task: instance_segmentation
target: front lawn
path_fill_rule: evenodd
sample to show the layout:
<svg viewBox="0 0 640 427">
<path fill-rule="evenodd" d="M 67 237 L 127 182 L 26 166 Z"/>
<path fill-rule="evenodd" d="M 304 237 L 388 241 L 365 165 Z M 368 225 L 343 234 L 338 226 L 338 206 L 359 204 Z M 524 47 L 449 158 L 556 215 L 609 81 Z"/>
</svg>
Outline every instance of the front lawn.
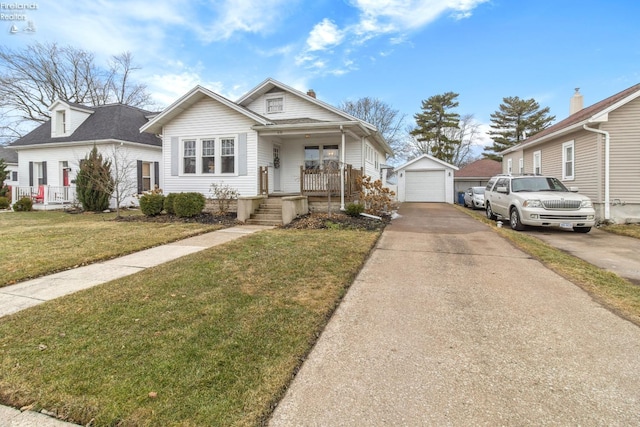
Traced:
<svg viewBox="0 0 640 427">
<path fill-rule="evenodd" d="M 170 223 L 114 221 L 115 213 L 95 213 L 73 214 L 57 211 L 35 211 L 31 212 L 13 212 L 0 214 L 0 287 L 30 278 L 93 262 L 112 258 L 220 228 L 220 225 L 193 223 Z M 137 211 L 128 211 L 129 215 L 142 215 Z"/>
<path fill-rule="evenodd" d="M 98 426 L 255 426 L 266 420 L 346 290 L 363 264 L 378 237 L 380 231 L 333 230 L 272 230 L 259 233 L 81 292 L 0 319 L 0 402 L 17 407 L 29 405 L 35 410 L 43 408 L 73 422 Z"/>
</svg>

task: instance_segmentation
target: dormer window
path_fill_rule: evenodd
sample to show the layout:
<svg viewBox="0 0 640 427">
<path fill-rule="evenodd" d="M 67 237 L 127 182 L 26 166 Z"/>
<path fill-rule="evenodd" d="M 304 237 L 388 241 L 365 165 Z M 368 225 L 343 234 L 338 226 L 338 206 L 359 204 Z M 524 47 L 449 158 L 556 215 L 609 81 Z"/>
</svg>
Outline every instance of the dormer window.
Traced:
<svg viewBox="0 0 640 427">
<path fill-rule="evenodd" d="M 266 113 L 279 113 L 284 112 L 284 98 L 283 94 L 278 96 L 273 96 L 266 98 Z"/>
</svg>

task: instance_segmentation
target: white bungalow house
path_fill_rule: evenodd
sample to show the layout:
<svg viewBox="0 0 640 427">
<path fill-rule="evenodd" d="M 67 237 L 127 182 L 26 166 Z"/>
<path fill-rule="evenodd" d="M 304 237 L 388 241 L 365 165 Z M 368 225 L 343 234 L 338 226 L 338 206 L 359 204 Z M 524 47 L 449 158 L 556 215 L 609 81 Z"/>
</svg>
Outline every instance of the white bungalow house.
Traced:
<svg viewBox="0 0 640 427">
<path fill-rule="evenodd" d="M 376 179 L 381 177 L 380 169 L 391 149 L 374 126 L 317 99 L 313 91 L 302 92 L 269 78 L 234 102 L 201 86 L 195 87 L 142 127 L 141 131 L 162 137 L 163 156 L 161 171 L 161 186 L 165 194 L 188 191 L 199 192 L 210 198 L 212 184 L 227 185 L 239 192 L 238 218 L 242 221 L 259 218 L 259 205 L 278 196 L 278 211 L 282 200 L 282 220 L 278 217 L 275 223 L 288 222 L 294 215 L 307 212 L 310 197 L 332 195 L 342 206 L 357 194 L 356 177 L 364 174 Z"/>
<path fill-rule="evenodd" d="M 5 185 L 12 187 L 18 185 L 18 156 L 16 151 L 12 149 L 2 146 L 0 146 L 0 157 L 4 162 L 6 168 L 7 176 L 4 182 Z"/>
<path fill-rule="evenodd" d="M 12 190 L 12 203 L 22 197 L 32 197 L 35 209 L 56 209 L 75 202 L 76 198 L 75 181 L 80 161 L 85 158 L 95 145 L 103 156 L 112 160 L 112 174 L 120 173 L 119 182 L 127 183 L 128 195 L 120 201 L 122 205 L 137 204 L 136 195 L 151 189 L 161 181 L 159 163 L 162 158 L 161 140 L 157 136 L 139 131 L 153 113 L 134 107 L 118 104 L 91 107 L 57 100 L 50 108 L 51 119 L 9 145 L 18 153 L 18 183 Z M 111 206 L 115 208 L 115 199 L 111 199 Z"/>
</svg>

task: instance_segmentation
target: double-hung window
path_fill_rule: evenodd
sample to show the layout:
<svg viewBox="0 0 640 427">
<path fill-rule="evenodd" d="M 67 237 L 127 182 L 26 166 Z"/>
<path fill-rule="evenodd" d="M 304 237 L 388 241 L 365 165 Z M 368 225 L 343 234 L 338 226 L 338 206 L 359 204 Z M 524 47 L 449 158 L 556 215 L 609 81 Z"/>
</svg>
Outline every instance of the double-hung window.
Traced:
<svg viewBox="0 0 640 427">
<path fill-rule="evenodd" d="M 215 139 L 202 139 L 202 174 L 215 174 Z"/>
<path fill-rule="evenodd" d="M 563 143 L 562 148 L 562 159 L 563 165 L 562 180 L 574 180 L 574 160 L 575 156 L 574 149 L 574 141 L 570 141 Z"/>
<path fill-rule="evenodd" d="M 524 174 L 524 160 L 523 158 L 519 158 L 519 174 Z"/>
<path fill-rule="evenodd" d="M 221 173 L 235 173 L 235 140 L 232 138 L 223 138 L 221 141 Z"/>
<path fill-rule="evenodd" d="M 196 140 L 185 140 L 183 143 L 183 174 L 196 174 Z"/>
<path fill-rule="evenodd" d="M 182 139 L 182 174 L 189 175 L 211 175 L 232 174 L 236 174 L 237 148 L 237 144 L 236 137 L 230 136 L 219 137 L 215 136 L 209 137 Z"/>
<path fill-rule="evenodd" d="M 284 96 L 272 96 L 265 99 L 266 104 L 265 108 L 267 113 L 279 113 L 284 112 Z"/>
<path fill-rule="evenodd" d="M 314 146 L 305 146 L 304 161 L 305 169 L 317 169 L 321 168 L 328 169 L 333 169 L 339 167 L 339 149 L 338 145 L 326 145 L 320 146 L 316 145 Z"/>
<path fill-rule="evenodd" d="M 537 151 L 533 153 L 533 170 L 534 174 L 539 175 L 542 173 L 541 168 L 541 151 Z"/>
<path fill-rule="evenodd" d="M 508 174 L 512 174 L 513 170 L 512 165 L 512 160 L 510 157 L 507 162 L 507 172 Z"/>
</svg>

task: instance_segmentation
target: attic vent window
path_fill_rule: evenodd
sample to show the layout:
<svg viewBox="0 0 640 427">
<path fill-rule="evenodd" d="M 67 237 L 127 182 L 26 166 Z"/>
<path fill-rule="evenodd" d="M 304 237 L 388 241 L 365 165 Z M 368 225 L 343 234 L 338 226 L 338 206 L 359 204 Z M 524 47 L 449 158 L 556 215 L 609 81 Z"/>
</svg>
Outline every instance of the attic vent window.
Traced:
<svg viewBox="0 0 640 427">
<path fill-rule="evenodd" d="M 284 110 L 284 99 L 281 95 L 277 97 L 271 97 L 266 99 L 266 112 L 269 113 L 276 113 L 283 112 Z"/>
<path fill-rule="evenodd" d="M 58 136 L 64 136 L 67 132 L 66 116 L 66 112 L 64 111 L 58 111 L 57 114 L 57 132 Z"/>
</svg>

